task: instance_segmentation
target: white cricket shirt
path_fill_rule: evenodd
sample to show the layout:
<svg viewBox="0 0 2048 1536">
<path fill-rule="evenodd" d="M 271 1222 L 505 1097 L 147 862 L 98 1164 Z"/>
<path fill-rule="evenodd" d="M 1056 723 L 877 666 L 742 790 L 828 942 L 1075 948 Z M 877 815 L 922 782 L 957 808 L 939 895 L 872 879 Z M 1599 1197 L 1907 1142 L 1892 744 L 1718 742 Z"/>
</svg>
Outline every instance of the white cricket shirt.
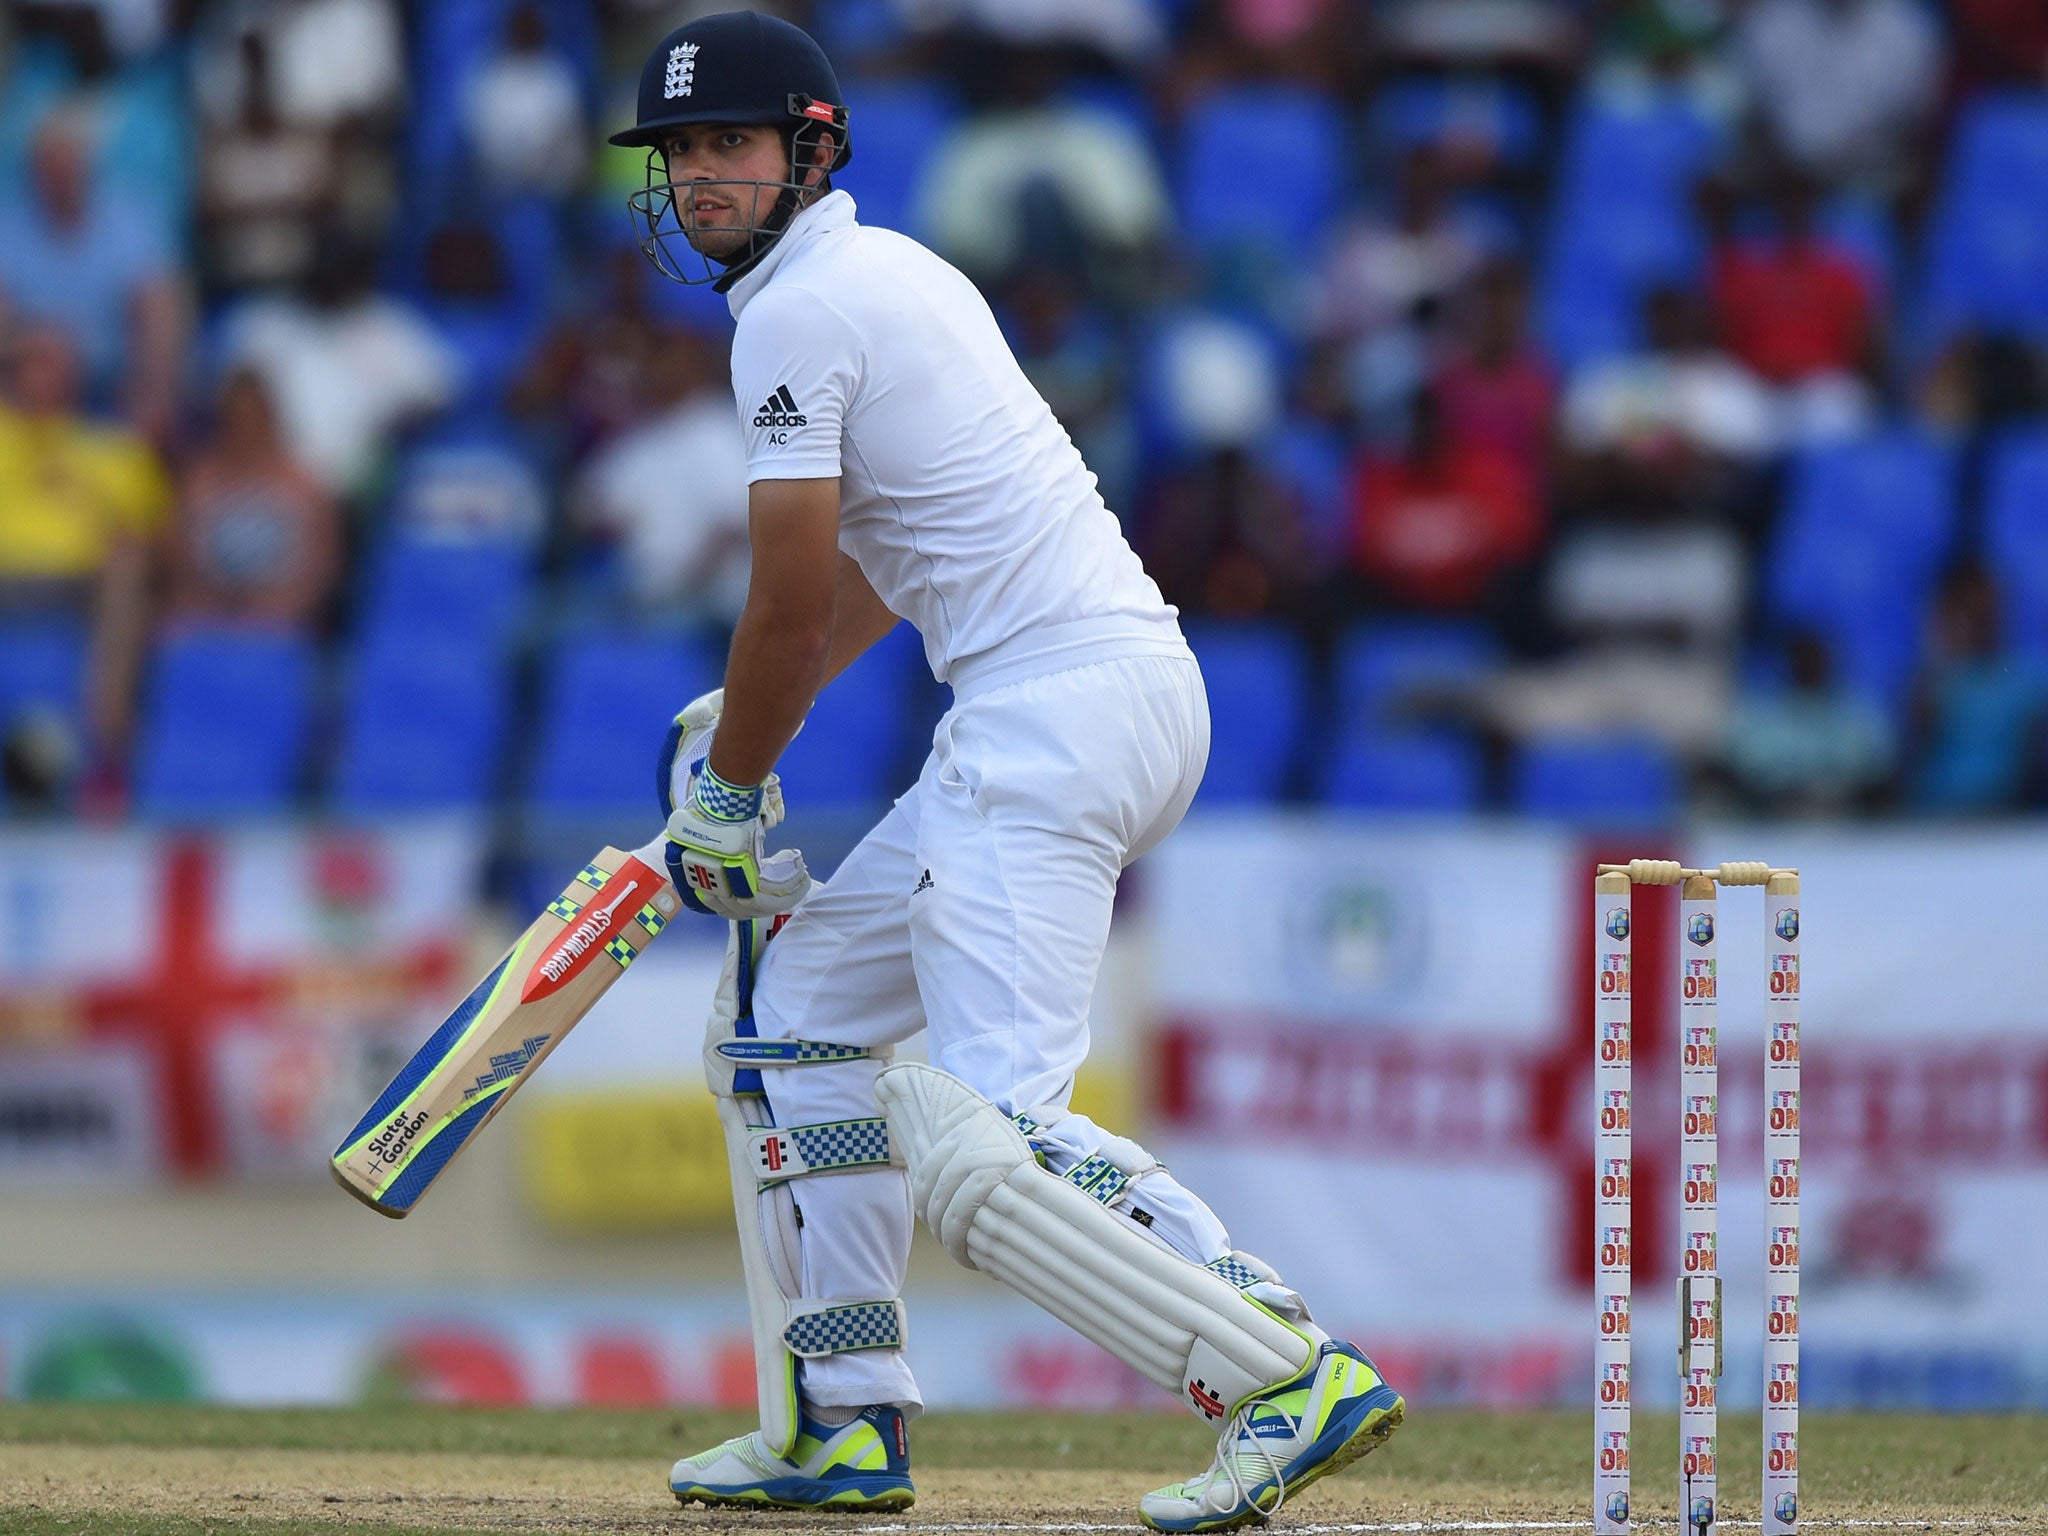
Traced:
<svg viewBox="0 0 2048 1536">
<path fill-rule="evenodd" d="M 835 191 L 800 213 L 759 265 L 731 288 L 733 385 L 748 446 L 748 480 L 840 478 L 840 549 L 856 561 L 886 606 L 919 629 L 934 675 L 957 686 L 1119 655 L 1187 653 L 1175 618 L 1098 493 L 1095 477 L 1015 360 L 986 302 L 962 273 L 906 236 L 857 224 L 852 197 Z"/>
</svg>

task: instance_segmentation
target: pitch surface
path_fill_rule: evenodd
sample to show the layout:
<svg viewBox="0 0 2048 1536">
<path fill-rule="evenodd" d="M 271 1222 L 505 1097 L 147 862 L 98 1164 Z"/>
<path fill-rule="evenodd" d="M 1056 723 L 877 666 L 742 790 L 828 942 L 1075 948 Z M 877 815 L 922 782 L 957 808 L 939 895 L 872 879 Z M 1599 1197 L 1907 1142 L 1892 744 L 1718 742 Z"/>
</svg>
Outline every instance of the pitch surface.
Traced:
<svg viewBox="0 0 2048 1536">
<path fill-rule="evenodd" d="M 935 1414 L 913 1430 L 919 1504 L 904 1517 L 790 1516 L 679 1509 L 664 1488 L 669 1460 L 747 1427 L 739 1416 L 698 1412 L 489 1410 L 400 1406 L 339 1410 L 227 1410 L 178 1407 L 0 1405 L 0 1532 L 279 1536 L 346 1531 L 368 1536 L 454 1532 L 780 1533 L 785 1530 L 868 1536 L 903 1528 L 929 1533 L 1132 1531 L 1138 1494 L 1205 1467 L 1213 1442 L 1197 1424 L 1171 1415 Z M 1408 1425 L 1383 1452 L 1287 1505 L 1276 1527 L 1305 1535 L 1342 1531 L 1586 1529 L 1588 1422 L 1578 1414 L 1485 1415 L 1411 1412 Z M 1817 1530 L 1912 1528 L 2048 1532 L 2048 1421 L 2038 1416 L 1975 1419 L 1810 1414 L 1803 1428 L 1807 1527 Z M 1636 1497 L 1645 1524 L 1675 1530 L 1675 1425 L 1648 1415 L 1638 1419 Z M 1725 1421 L 1723 1487 L 1730 1531 L 1755 1528 L 1756 1423 Z"/>
</svg>

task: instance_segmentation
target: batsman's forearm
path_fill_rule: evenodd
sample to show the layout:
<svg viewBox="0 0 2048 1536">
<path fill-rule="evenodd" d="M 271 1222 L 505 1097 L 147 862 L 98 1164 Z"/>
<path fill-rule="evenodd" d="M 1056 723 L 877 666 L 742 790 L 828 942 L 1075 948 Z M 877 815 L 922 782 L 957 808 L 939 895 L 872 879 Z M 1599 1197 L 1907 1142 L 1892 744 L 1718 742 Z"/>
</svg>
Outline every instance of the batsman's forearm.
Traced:
<svg viewBox="0 0 2048 1536">
<path fill-rule="evenodd" d="M 763 781 L 796 733 L 826 679 L 833 628 L 810 619 L 789 622 L 750 604 L 736 627 L 725 679 L 725 705 L 709 758 L 711 770 L 731 784 L 750 785 Z"/>
</svg>

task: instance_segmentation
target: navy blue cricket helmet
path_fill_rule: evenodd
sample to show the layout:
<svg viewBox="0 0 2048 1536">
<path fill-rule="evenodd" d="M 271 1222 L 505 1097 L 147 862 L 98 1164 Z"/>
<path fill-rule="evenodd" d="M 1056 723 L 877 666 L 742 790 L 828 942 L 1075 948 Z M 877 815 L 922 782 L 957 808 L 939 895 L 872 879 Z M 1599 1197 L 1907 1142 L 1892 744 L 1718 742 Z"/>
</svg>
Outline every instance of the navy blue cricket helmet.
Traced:
<svg viewBox="0 0 2048 1536">
<path fill-rule="evenodd" d="M 847 111 L 836 74 L 820 46 L 802 28 L 754 10 L 707 15 L 673 30 L 653 49 L 640 74 L 635 125 L 609 137 L 613 145 L 649 148 L 648 184 L 629 198 L 643 250 L 662 274 L 682 283 L 711 282 L 722 290 L 762 256 L 798 209 L 830 187 L 829 175 L 851 159 Z M 699 250 L 677 206 L 661 147 L 669 130 L 696 124 L 769 125 L 782 132 L 791 166 L 786 180 L 748 184 L 780 189 L 772 210 L 758 226 L 751 227 L 745 248 L 721 257 Z M 834 150 L 815 181 L 817 147 L 827 132 Z"/>
</svg>

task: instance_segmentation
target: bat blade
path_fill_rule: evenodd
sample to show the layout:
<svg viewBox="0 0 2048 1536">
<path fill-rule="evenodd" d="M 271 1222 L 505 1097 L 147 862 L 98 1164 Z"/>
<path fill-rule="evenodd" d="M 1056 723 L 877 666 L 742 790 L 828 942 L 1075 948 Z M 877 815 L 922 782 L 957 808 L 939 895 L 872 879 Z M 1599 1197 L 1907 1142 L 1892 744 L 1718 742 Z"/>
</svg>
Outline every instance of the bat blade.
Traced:
<svg viewBox="0 0 2048 1536">
<path fill-rule="evenodd" d="M 343 1141 L 331 1160 L 332 1175 L 348 1193 L 386 1216 L 402 1218 L 538 1064 L 602 996 L 681 906 L 672 884 L 641 856 L 607 847 L 597 854 L 515 942 L 405 1065 Z"/>
</svg>

